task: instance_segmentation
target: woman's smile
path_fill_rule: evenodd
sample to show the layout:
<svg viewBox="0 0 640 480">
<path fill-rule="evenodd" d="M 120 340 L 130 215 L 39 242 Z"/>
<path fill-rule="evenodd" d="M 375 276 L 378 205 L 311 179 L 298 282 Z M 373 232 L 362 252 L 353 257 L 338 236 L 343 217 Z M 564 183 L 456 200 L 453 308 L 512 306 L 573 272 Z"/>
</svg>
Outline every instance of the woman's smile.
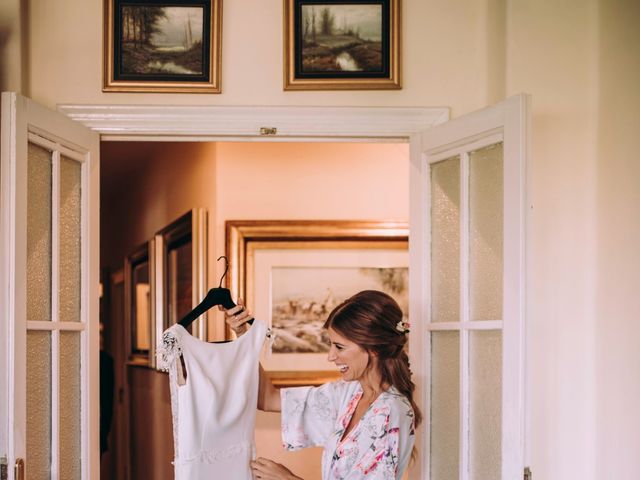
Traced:
<svg viewBox="0 0 640 480">
<path fill-rule="evenodd" d="M 360 380 L 366 372 L 369 365 L 370 358 L 369 353 L 353 342 L 345 338 L 331 328 L 328 328 L 328 334 L 331 342 L 328 356 L 328 360 L 336 365 L 341 373 L 344 380 Z"/>
</svg>

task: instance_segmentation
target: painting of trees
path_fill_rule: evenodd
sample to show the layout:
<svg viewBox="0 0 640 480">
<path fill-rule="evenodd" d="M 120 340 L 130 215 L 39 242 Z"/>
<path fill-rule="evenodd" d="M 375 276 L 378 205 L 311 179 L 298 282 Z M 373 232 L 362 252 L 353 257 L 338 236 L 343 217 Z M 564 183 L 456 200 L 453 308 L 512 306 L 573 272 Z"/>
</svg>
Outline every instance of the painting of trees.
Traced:
<svg viewBox="0 0 640 480">
<path fill-rule="evenodd" d="M 142 44 L 149 45 L 153 34 L 159 31 L 157 23 L 161 19 L 166 17 L 165 9 L 161 7 L 129 6 L 122 6 L 122 38 L 123 42 L 132 42 L 135 44 Z"/>
<path fill-rule="evenodd" d="M 342 71 L 365 72 L 377 72 L 382 70 L 382 9 L 380 5 L 364 4 L 308 4 L 301 7 L 302 72 L 338 72 Z"/>
<path fill-rule="evenodd" d="M 165 7 L 134 4 L 124 4 L 121 8 L 121 68 L 123 73 L 130 74 L 191 75 L 202 75 L 204 70 L 203 32 L 203 8 L 195 6 L 169 6 Z"/>
</svg>

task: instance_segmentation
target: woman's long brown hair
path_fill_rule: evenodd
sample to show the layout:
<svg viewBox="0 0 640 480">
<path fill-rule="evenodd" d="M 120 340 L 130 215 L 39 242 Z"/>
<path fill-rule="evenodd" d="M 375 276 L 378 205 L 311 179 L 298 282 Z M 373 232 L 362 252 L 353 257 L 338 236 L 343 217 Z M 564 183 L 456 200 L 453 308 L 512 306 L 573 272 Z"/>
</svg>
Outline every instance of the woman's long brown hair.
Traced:
<svg viewBox="0 0 640 480">
<path fill-rule="evenodd" d="M 392 385 L 407 398 L 413 409 L 416 428 L 422 421 L 422 415 L 413 397 L 415 386 L 411 379 L 411 375 L 408 356 L 406 352 L 407 334 L 399 331 L 396 326 L 403 320 L 401 308 L 392 297 L 383 292 L 372 290 L 365 290 L 347 299 L 333 310 L 324 324 L 324 328 L 330 327 L 347 339 L 352 341 L 371 354 L 375 354 L 378 359 L 377 363 L 383 385 Z"/>
</svg>

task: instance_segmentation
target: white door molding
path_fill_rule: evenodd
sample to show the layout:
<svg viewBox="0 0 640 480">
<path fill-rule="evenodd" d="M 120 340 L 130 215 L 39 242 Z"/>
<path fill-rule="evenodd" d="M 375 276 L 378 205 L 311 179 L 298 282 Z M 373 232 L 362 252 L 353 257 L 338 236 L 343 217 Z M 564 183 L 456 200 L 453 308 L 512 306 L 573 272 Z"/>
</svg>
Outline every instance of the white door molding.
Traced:
<svg viewBox="0 0 640 480">
<path fill-rule="evenodd" d="M 157 140 L 182 140 L 253 139 L 283 141 L 335 139 L 356 139 L 407 140 L 410 135 L 427 129 L 449 120 L 449 109 L 445 107 L 366 107 L 238 106 L 92 105 L 62 104 L 57 107 L 58 111 L 101 134 L 103 140 L 128 140 L 148 137 Z M 260 133 L 263 128 L 276 128 L 276 134 Z"/>
</svg>

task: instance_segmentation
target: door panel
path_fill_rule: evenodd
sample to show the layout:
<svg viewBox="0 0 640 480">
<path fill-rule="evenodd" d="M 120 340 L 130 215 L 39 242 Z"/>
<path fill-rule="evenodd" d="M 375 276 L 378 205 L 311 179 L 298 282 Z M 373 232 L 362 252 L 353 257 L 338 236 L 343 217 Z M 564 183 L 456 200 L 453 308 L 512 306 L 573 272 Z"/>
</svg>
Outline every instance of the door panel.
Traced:
<svg viewBox="0 0 640 480">
<path fill-rule="evenodd" d="M 421 319 L 410 347 L 412 351 L 422 351 L 424 358 L 417 377 L 424 382 L 418 386 L 425 407 L 426 431 L 422 438 L 422 462 L 411 478 L 438 480 L 522 479 L 524 466 L 524 376 L 525 176 L 528 149 L 529 97 L 520 94 L 491 107 L 436 126 L 412 138 L 411 247 L 412 266 L 421 266 L 411 277 L 413 316 Z"/>
<path fill-rule="evenodd" d="M 1 238 L 0 289 L 3 301 L 0 311 L 1 346 L 4 353 L 0 384 L 6 386 L 7 395 L 1 418 L 0 457 L 6 454 L 10 468 L 18 459 L 25 459 L 26 479 L 80 479 L 97 478 L 99 474 L 98 425 L 99 380 L 98 359 L 98 263 L 99 139 L 97 134 L 63 116 L 14 93 L 2 93 L 2 134 L 0 226 Z M 10 479 L 14 469 L 9 468 Z"/>
</svg>

